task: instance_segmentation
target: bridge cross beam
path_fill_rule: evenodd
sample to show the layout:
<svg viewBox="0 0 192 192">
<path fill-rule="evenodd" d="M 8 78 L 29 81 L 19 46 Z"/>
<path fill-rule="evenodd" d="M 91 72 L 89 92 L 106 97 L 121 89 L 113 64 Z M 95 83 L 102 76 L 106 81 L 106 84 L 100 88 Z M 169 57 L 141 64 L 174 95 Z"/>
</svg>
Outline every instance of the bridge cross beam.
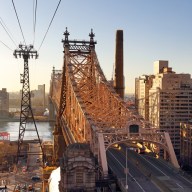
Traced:
<svg viewBox="0 0 192 192">
<path fill-rule="evenodd" d="M 103 169 L 104 174 L 106 175 L 107 170 L 108 172 L 107 163 L 106 152 L 109 147 L 117 143 L 128 142 L 134 142 L 132 141 L 140 142 L 144 142 L 153 143 L 159 145 L 169 154 L 170 160 L 174 167 L 179 168 L 179 166 L 169 135 L 167 132 L 159 132 L 153 131 L 150 133 L 139 133 L 141 134 L 135 133 L 127 133 L 125 130 L 124 132 L 118 133 L 112 132 L 114 133 L 98 133 L 98 139 L 99 153 L 99 157 L 100 163 Z"/>
</svg>

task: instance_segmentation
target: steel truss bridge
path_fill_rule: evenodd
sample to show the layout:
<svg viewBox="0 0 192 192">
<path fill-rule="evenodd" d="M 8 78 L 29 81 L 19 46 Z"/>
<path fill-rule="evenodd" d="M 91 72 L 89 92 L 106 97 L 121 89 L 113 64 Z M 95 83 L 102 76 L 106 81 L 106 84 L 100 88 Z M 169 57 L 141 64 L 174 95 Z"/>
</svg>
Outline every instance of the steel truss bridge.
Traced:
<svg viewBox="0 0 192 192">
<path fill-rule="evenodd" d="M 65 146 L 67 146 L 76 142 L 85 143 L 89 143 L 92 151 L 102 169 L 103 176 L 106 177 L 108 173 L 108 169 L 106 155 L 106 150 L 115 143 L 136 141 L 141 142 L 153 143 L 159 146 L 159 148 L 164 150 L 164 155 L 169 156 L 169 159 L 175 167 L 179 167 L 173 148 L 170 138 L 168 133 L 159 131 L 159 130 L 151 126 L 149 122 L 144 121 L 135 111 L 128 108 L 125 103 L 114 90 L 110 82 L 107 81 L 101 68 L 95 50 L 96 41 L 94 41 L 94 36 L 93 31 L 89 34 L 90 41 L 68 40 L 69 33 L 66 28 L 64 35 L 65 38 L 62 40 L 64 48 L 64 61 L 62 70 L 57 70 L 53 69 L 50 87 L 50 100 L 57 112 L 56 123 L 54 134 L 55 158 L 61 157 Z"/>
</svg>

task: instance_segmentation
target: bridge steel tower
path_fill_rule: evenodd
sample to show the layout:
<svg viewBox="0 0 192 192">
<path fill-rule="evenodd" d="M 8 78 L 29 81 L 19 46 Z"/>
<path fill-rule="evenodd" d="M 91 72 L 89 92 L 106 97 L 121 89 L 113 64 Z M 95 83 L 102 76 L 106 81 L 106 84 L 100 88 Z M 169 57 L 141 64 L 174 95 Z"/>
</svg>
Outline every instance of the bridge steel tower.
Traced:
<svg viewBox="0 0 192 192">
<path fill-rule="evenodd" d="M 20 118 L 19 131 L 18 142 L 17 159 L 17 163 L 19 159 L 19 156 L 27 152 L 22 151 L 22 146 L 24 138 L 25 131 L 27 130 L 26 127 L 27 123 L 29 119 L 30 118 L 34 124 L 35 129 L 33 130 L 37 133 L 38 141 L 40 145 L 43 154 L 43 151 L 40 138 L 38 132 L 34 117 L 31 105 L 31 96 L 29 78 L 29 72 L 28 61 L 29 59 L 34 57 L 36 59 L 38 58 L 38 54 L 37 51 L 33 50 L 33 45 L 28 46 L 20 44 L 18 50 L 16 49 L 13 54 L 17 59 L 18 55 L 21 59 L 21 56 L 24 60 L 24 70 L 23 74 L 20 74 L 21 76 L 20 82 L 22 83 L 22 87 L 21 106 Z"/>
<path fill-rule="evenodd" d="M 58 99 L 57 101 L 58 105 L 56 121 L 53 133 L 54 137 L 54 159 L 56 163 L 61 157 L 62 157 L 68 143 L 67 141 L 69 137 L 68 138 L 66 133 L 63 134 L 62 126 L 63 128 L 64 126 L 66 130 L 67 128 L 67 127 L 65 119 L 62 119 L 63 113 L 66 107 L 66 74 L 67 58 L 68 57 L 64 56 L 64 60 L 62 72 L 58 79 L 60 80 L 60 90 L 58 93 Z M 69 44 L 68 39 L 69 33 L 66 27 L 66 31 L 64 33 L 65 37 L 64 50 L 65 55 L 67 55 L 68 51 Z M 53 70 L 53 78 L 55 78 L 55 70 Z M 55 83 L 53 79 L 53 84 Z M 51 93 L 54 91 L 52 90 L 50 93 Z M 72 141 L 72 143 L 74 142 L 76 141 Z"/>
<path fill-rule="evenodd" d="M 66 39 L 62 40 L 64 49 L 64 58 L 63 69 L 60 77 L 54 70 L 52 78 L 52 83 L 57 85 L 57 89 L 59 89 L 58 93 L 54 89 L 53 85 L 52 90 L 55 94 L 50 93 L 52 96 L 52 100 L 56 101 L 55 105 L 57 106 L 57 114 L 55 127 L 54 132 L 54 146 L 55 158 L 56 160 L 62 157 L 63 153 L 67 145 L 77 142 L 82 142 L 82 139 L 78 138 L 74 135 L 75 130 L 71 130 L 70 126 L 76 127 L 72 121 L 76 121 L 75 125 L 76 124 L 81 124 L 80 119 L 85 118 L 80 116 L 78 113 L 78 117 L 75 117 L 75 111 L 81 111 L 80 106 L 76 110 L 73 104 L 75 102 L 74 93 L 71 86 L 72 80 L 75 84 L 75 79 L 81 74 L 76 74 L 78 73 L 82 73 L 86 76 L 89 76 L 90 81 L 93 82 L 92 76 L 94 72 L 94 69 L 92 65 L 93 61 L 91 59 L 91 49 L 94 49 L 96 43 L 93 39 L 94 35 L 92 31 L 89 35 L 90 37 L 90 41 L 69 40 L 68 37 L 70 35 L 66 27 L 66 31 L 64 33 L 65 38 Z M 72 63 L 76 63 L 76 68 L 77 72 L 73 77 L 73 70 L 74 68 Z M 67 121 L 69 115 L 72 119 L 69 121 Z M 89 65 L 85 65 L 88 61 Z M 85 67 L 81 69 L 81 66 L 85 66 Z M 87 141 L 83 138 L 83 142 Z M 84 83 L 85 79 L 81 82 Z M 86 122 L 84 121 L 84 127 Z M 57 79 L 54 78 L 57 76 Z M 68 71 L 71 70 L 71 72 Z"/>
</svg>

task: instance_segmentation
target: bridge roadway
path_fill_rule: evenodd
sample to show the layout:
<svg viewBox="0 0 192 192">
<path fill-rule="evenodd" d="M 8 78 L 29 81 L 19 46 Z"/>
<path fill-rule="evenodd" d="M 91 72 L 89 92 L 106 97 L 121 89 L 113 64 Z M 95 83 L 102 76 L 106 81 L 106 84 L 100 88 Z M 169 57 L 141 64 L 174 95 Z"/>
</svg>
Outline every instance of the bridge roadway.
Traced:
<svg viewBox="0 0 192 192">
<path fill-rule="evenodd" d="M 123 184 L 125 187 L 125 180 L 126 176 L 125 174 L 126 162 L 126 158 L 125 154 L 127 149 L 127 161 L 128 173 L 127 177 L 128 191 L 131 192 L 154 192 L 162 191 L 166 192 L 170 191 L 179 192 L 192 192 L 192 182 L 191 178 L 187 178 L 182 172 L 176 169 L 169 165 L 166 161 L 157 159 L 148 155 L 139 154 L 134 151 L 129 149 L 126 145 L 122 144 L 120 149 L 116 148 L 112 148 L 108 149 L 107 154 L 108 164 L 112 171 Z"/>
</svg>

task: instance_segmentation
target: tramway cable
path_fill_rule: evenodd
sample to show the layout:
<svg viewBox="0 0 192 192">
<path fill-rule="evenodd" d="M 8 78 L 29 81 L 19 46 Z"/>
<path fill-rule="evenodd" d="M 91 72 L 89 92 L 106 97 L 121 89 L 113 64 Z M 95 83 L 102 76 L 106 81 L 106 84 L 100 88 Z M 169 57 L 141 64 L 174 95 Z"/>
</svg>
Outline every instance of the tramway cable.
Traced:
<svg viewBox="0 0 192 192">
<path fill-rule="evenodd" d="M 33 47 L 35 42 L 35 36 L 36 26 L 36 22 L 37 8 L 37 0 L 34 0 L 33 3 Z"/>
<path fill-rule="evenodd" d="M 6 47 L 13 52 L 13 50 L 0 40 L 1 43 Z"/>
<path fill-rule="evenodd" d="M 0 16 L 0 23 L 3 28 L 13 43 L 17 48 L 17 46 L 15 42 L 11 36 L 10 32 L 9 31 L 2 18 Z"/>
<path fill-rule="evenodd" d="M 49 25 L 47 30 L 44 36 L 39 48 L 38 51 L 38 53 L 43 44 L 49 30 L 55 16 L 61 2 L 61 0 L 59 0 L 58 4 L 52 18 Z"/>
<path fill-rule="evenodd" d="M 25 37 L 24 36 L 21 26 L 18 15 L 16 9 L 14 2 L 14 0 L 12 0 L 12 2 L 14 9 L 17 19 L 19 25 L 22 35 L 25 45 L 26 45 Z"/>
</svg>

